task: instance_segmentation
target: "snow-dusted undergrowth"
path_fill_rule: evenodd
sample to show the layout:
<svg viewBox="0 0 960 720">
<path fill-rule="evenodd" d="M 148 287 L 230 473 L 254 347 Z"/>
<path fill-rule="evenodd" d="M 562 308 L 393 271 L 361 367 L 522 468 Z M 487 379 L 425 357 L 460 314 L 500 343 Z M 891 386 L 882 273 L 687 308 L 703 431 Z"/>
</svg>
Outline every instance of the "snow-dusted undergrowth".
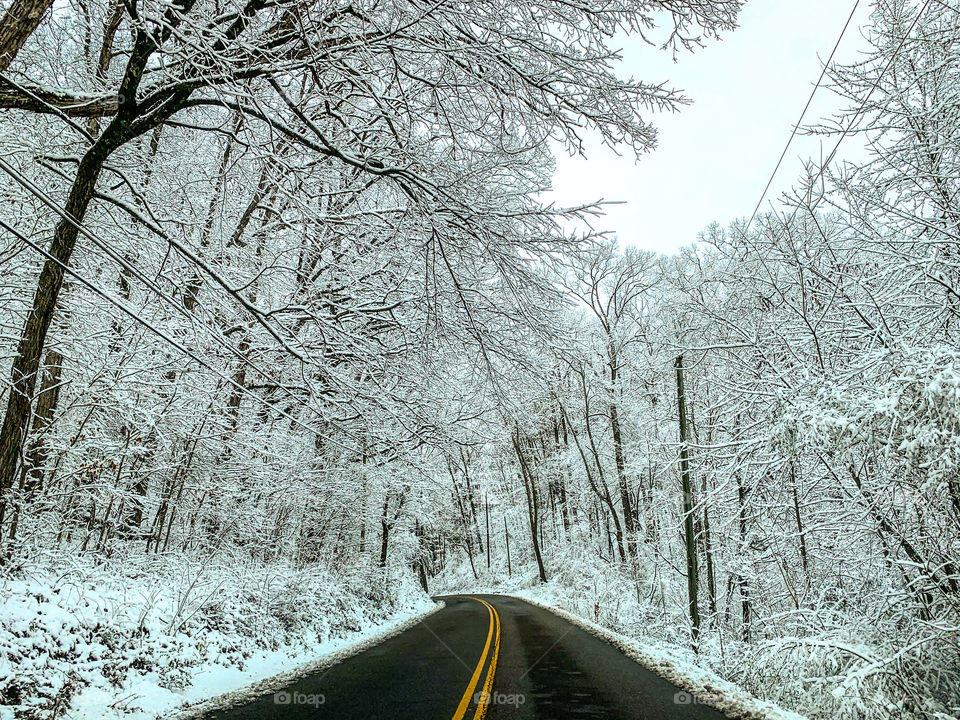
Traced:
<svg viewBox="0 0 960 720">
<path fill-rule="evenodd" d="M 372 627 L 366 632 L 356 633 L 341 641 L 333 641 L 325 644 L 322 653 L 307 662 L 293 668 L 262 679 L 240 688 L 206 700 L 184 706 L 176 716 L 177 720 L 192 720 L 213 709 L 222 709 L 247 702 L 265 694 L 275 692 L 305 675 L 317 672 L 344 660 L 391 637 L 399 634 L 419 623 L 423 618 L 442 608 L 446 605 L 442 602 L 424 603 L 394 616 L 388 621 Z"/>
<path fill-rule="evenodd" d="M 0 717 L 94 719 L 116 717 L 139 719 L 169 717 L 177 707 L 226 693 L 308 663 L 329 662 L 438 607 L 406 576 L 385 578 L 383 570 L 372 565 L 335 573 L 319 567 L 294 568 L 287 565 L 238 563 L 222 556 L 213 561 L 181 556 L 142 556 L 108 560 L 81 558 L 14 565 L 0 578 Z"/>
</svg>

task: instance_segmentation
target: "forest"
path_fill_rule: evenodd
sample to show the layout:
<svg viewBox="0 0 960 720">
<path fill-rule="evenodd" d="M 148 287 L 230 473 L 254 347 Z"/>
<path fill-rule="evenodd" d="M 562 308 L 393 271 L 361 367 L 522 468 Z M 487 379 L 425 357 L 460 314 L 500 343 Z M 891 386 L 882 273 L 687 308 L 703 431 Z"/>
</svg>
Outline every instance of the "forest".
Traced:
<svg viewBox="0 0 960 720">
<path fill-rule="evenodd" d="M 847 109 L 808 125 L 834 152 L 809 164 L 791 192 L 748 219 L 733 209 L 673 256 L 642 251 L 588 227 L 602 210 L 586 187 L 580 207 L 546 203 L 556 152 L 580 153 L 585 132 L 638 159 L 655 150 L 657 114 L 683 109 L 689 98 L 669 84 L 619 76 L 615 37 L 640 34 L 655 52 L 691 53 L 735 31 L 742 0 L 63 0 L 6 0 L 0 27 L 0 718 L 135 717 L 151 702 L 202 698 L 195 672 L 214 665 L 256 673 L 258 652 L 294 657 L 430 604 L 430 595 L 469 590 L 522 593 L 705 668 L 760 699 L 812 719 L 950 719 L 960 708 L 960 0 L 874 0 L 863 60 L 827 68 L 825 81 Z M 833 161 L 841 142 L 868 149 L 862 165 Z"/>
</svg>

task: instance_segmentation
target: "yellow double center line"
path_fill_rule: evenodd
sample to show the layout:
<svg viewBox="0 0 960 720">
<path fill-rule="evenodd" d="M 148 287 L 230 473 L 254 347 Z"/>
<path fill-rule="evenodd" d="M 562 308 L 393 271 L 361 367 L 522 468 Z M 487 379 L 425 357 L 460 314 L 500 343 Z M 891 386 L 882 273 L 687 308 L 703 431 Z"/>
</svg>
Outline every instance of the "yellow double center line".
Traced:
<svg viewBox="0 0 960 720">
<path fill-rule="evenodd" d="M 488 608 L 489 622 L 489 627 L 485 645 L 481 656 L 452 720 L 462 720 L 471 704 L 476 687 L 490 651 L 491 642 L 493 639 L 493 652 L 484 682 L 483 689 L 473 719 L 481 720 L 485 717 L 491 697 L 491 691 L 499 653 L 500 639 L 500 622 L 499 615 L 494 607 L 482 599 L 473 598 Z"/>
</svg>

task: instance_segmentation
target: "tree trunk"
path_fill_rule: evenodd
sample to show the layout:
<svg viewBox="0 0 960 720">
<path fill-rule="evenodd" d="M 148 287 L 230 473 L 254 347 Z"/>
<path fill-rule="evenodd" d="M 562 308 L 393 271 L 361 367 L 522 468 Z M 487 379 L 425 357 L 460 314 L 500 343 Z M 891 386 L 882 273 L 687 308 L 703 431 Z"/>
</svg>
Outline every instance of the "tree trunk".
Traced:
<svg viewBox="0 0 960 720">
<path fill-rule="evenodd" d="M 103 26 L 103 37 L 94 75 L 103 86 L 109 73 L 110 64 L 114 56 L 114 41 L 122 20 L 125 8 L 123 0 L 111 0 L 107 16 Z M 91 117 L 88 122 L 87 130 L 92 137 L 99 134 L 100 120 L 96 117 Z M 126 271 L 124 268 L 121 272 L 121 279 Z"/>
<path fill-rule="evenodd" d="M 417 539 L 417 557 L 416 562 L 418 577 L 422 590 L 427 594 L 429 591 L 427 579 L 425 550 L 424 549 L 424 533 L 422 527 L 419 522 L 419 520 L 415 520 L 415 535 Z"/>
<path fill-rule="evenodd" d="M 200 233 L 199 246 L 201 252 L 208 247 L 217 216 L 217 208 L 223 192 L 233 147 L 233 138 L 240 125 L 240 114 L 233 114 L 233 127 L 228 135 L 219 165 L 217 177 L 208 207 L 205 221 Z M 184 306 L 188 311 L 193 312 L 196 306 L 202 283 L 199 269 L 194 268 L 193 274 L 183 293 L 182 300 Z"/>
<path fill-rule="evenodd" d="M 584 424 L 593 458 L 597 471 L 598 483 L 594 483 L 585 455 L 576 432 L 574 432 L 574 439 L 583 462 L 588 481 L 598 498 L 607 505 L 613 520 L 621 562 L 626 562 L 626 555 L 624 544 L 622 527 L 609 490 L 600 460 L 599 452 L 594 439 L 590 418 L 590 408 L 586 385 L 585 376 L 580 373 L 581 385 L 584 401 Z"/>
<path fill-rule="evenodd" d="M 14 0 L 0 21 L 0 72 L 6 71 L 26 42 L 39 25 L 45 13 L 53 5 L 53 0 Z"/>
<path fill-rule="evenodd" d="M 479 579 L 475 567 L 472 544 L 472 531 L 469 524 L 461 495 L 452 464 L 448 462 L 448 470 L 452 480 L 456 499 L 461 518 L 464 536 L 464 540 L 474 578 Z"/>
<path fill-rule="evenodd" d="M 513 436 L 513 443 L 518 459 L 527 502 L 528 514 L 531 533 L 531 540 L 538 569 L 540 582 L 546 583 L 547 579 L 538 536 L 539 516 L 538 499 L 536 493 L 535 479 L 526 462 L 520 443 L 519 430 L 516 430 Z"/>
<path fill-rule="evenodd" d="M 366 525 L 368 496 L 367 485 L 367 471 L 366 467 L 368 459 L 365 440 L 363 450 L 361 456 L 361 466 L 362 480 L 360 518 L 359 552 L 362 556 L 366 551 L 366 545 L 367 523 Z"/>
<path fill-rule="evenodd" d="M 797 487 L 795 465 L 791 460 L 790 465 L 791 491 L 792 495 L 793 506 L 800 544 L 799 547 L 802 565 L 804 571 L 806 582 L 806 586 L 809 590 L 810 584 L 810 575 L 808 554 L 806 540 L 806 531 L 803 525 L 800 508 Z"/>
<path fill-rule="evenodd" d="M 711 615 L 716 616 L 717 612 L 717 600 L 714 559 L 713 554 L 708 505 L 706 500 L 707 494 L 706 478 L 704 475 L 702 487 L 703 497 L 703 533 L 704 551 L 706 562 L 708 593 L 708 599 Z"/>
<path fill-rule="evenodd" d="M 51 349 L 45 355 L 43 379 L 37 399 L 31 431 L 35 439 L 28 455 L 25 469 L 29 474 L 26 484 L 26 493 L 31 494 L 38 492 L 42 483 L 47 455 L 47 451 L 43 434 L 52 423 L 59 399 L 63 357 L 61 353 Z"/>
<path fill-rule="evenodd" d="M 700 619 L 698 602 L 697 565 L 695 537 L 694 533 L 692 491 L 689 464 L 688 431 L 684 387 L 683 358 L 680 354 L 675 360 L 679 424 L 681 481 L 683 498 L 682 503 L 686 557 L 688 599 L 688 608 L 691 625 L 693 648 L 697 650 L 700 634 Z"/>
<path fill-rule="evenodd" d="M 15 479 L 24 442 L 41 358 L 65 274 L 64 268 L 70 261 L 78 236 L 78 228 L 71 222 L 62 219 L 56 227 L 48 253 L 53 257 L 44 263 L 31 309 L 26 319 L 11 370 L 11 385 L 6 412 L 0 434 L 0 496 L 6 495 Z M 89 149 L 80 162 L 65 208 L 70 216 L 82 222 L 94 193 L 96 184 L 106 159 L 122 142 L 119 128 L 113 122 L 102 137 Z"/>
<path fill-rule="evenodd" d="M 742 574 L 738 573 L 737 580 L 741 597 L 742 619 L 742 637 L 745 642 L 750 642 L 751 636 L 751 605 L 749 585 Z M 746 502 L 746 491 L 738 474 L 737 479 L 739 535 L 740 546 L 739 553 L 743 558 L 747 545 L 747 525 Z"/>
<path fill-rule="evenodd" d="M 390 527 L 385 515 L 384 516 L 381 521 L 382 530 L 381 541 L 380 559 L 379 562 L 380 567 L 385 567 L 387 559 Z M 387 504 L 385 501 L 384 510 L 385 514 L 387 509 Z"/>
<path fill-rule="evenodd" d="M 485 508 L 486 538 L 486 549 L 487 569 L 490 570 L 491 564 L 490 535 L 489 499 L 485 496 L 484 498 Z"/>
<path fill-rule="evenodd" d="M 636 555 L 635 520 L 634 508 L 631 501 L 625 469 L 626 463 L 617 400 L 618 364 L 619 360 L 615 351 L 612 346 L 608 346 L 608 353 L 611 388 L 611 397 L 608 410 L 614 448 L 615 463 L 626 537 L 626 542 L 628 555 L 632 558 Z"/>
<path fill-rule="evenodd" d="M 508 577 L 512 577 L 512 568 L 510 552 L 509 537 L 509 532 L 505 515 L 504 517 L 505 542 L 506 550 L 506 554 L 508 569 Z"/>
<path fill-rule="evenodd" d="M 474 532 L 480 554 L 484 554 L 484 544 L 481 533 L 472 480 L 469 473 L 469 464 L 461 448 L 460 455 L 464 476 L 466 488 L 466 493 L 470 514 L 471 526 Z"/>
</svg>

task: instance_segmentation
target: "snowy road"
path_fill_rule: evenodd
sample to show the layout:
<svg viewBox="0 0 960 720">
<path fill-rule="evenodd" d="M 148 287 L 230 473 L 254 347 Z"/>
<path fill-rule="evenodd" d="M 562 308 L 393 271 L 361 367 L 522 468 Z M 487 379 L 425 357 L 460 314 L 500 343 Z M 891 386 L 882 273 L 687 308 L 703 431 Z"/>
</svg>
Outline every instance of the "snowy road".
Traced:
<svg viewBox="0 0 960 720">
<path fill-rule="evenodd" d="M 493 720 L 591 718 L 658 720 L 723 720 L 726 716 L 697 702 L 652 672 L 647 671 L 612 646 L 551 613 L 514 598 L 484 595 L 444 597 L 447 607 L 407 631 L 318 674 L 304 677 L 281 692 L 239 707 L 207 714 L 204 718 L 225 720 L 298 718 L 455 720 L 489 718 Z M 478 703 L 486 691 L 489 704 Z"/>
</svg>

